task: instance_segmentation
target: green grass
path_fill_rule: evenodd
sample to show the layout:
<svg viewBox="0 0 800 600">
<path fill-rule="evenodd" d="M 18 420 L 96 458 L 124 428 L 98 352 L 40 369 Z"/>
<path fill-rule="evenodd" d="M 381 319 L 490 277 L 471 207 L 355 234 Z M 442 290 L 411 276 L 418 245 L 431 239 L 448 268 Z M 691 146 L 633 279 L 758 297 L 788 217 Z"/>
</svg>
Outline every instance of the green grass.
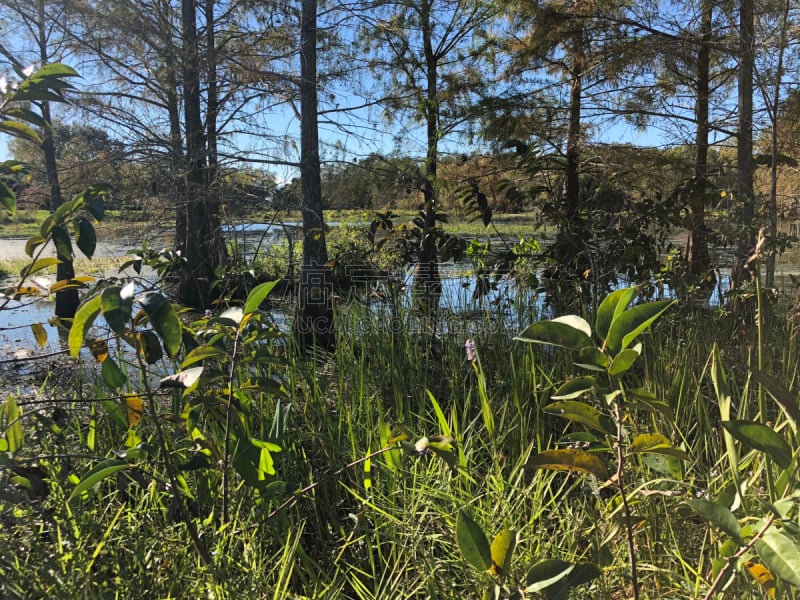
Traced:
<svg viewBox="0 0 800 600">
<path fill-rule="evenodd" d="M 559 445 L 565 435 L 587 429 L 542 410 L 563 381 L 581 373 L 568 350 L 513 341 L 520 328 L 497 315 L 479 323 L 451 315 L 448 334 L 433 343 L 423 332 L 400 326 L 414 321 L 401 307 L 378 312 L 353 302 L 337 312 L 338 344 L 334 354 L 300 358 L 265 331 L 253 329 L 237 350 L 221 333 L 214 342 L 228 355 L 204 362 L 208 381 L 186 394 L 171 388 L 149 391 L 160 370 L 173 373 L 180 365 L 166 359 L 151 367 L 111 352 L 129 379 L 120 389 L 110 389 L 93 361 L 84 359 L 85 385 L 77 389 L 46 375 L 34 397 L 16 395 L 25 440 L 0 469 L 0 588 L 4 597 L 287 598 L 473 598 L 494 579 L 472 567 L 462 554 L 455 534 L 459 510 L 469 513 L 490 539 L 502 529 L 514 529 L 518 540 L 506 585 L 524 585 L 530 567 L 544 559 L 595 563 L 603 576 L 573 591 L 570 598 L 630 598 L 630 560 L 617 495 L 589 475 L 525 468 L 531 456 Z M 701 496 L 719 498 L 731 482 L 709 362 L 714 344 L 719 346 L 739 417 L 757 420 L 757 390 L 750 367 L 757 347 L 754 327 L 725 312 L 698 313 L 678 306 L 641 339 L 644 350 L 631 375 L 630 385 L 650 389 L 670 410 L 662 412 L 632 411 L 624 425 L 629 436 L 659 430 L 690 456 L 678 474 L 645 454 L 628 456 L 626 476 L 634 519 L 640 585 L 646 598 L 696 598 L 704 596 L 713 579 L 712 566 L 727 535 L 692 511 L 686 501 Z M 276 473 L 265 477 L 277 487 L 257 489 L 229 467 L 227 522 L 223 518 L 223 424 L 227 402 L 251 439 L 280 441 L 281 451 L 272 453 Z M 777 308 L 766 327 L 767 368 L 789 390 L 796 389 L 796 335 Z M 753 524 L 764 511 L 767 461 L 758 452 L 738 444 L 741 472 L 748 485 L 736 517 Z M 394 428 L 403 428 L 412 444 L 424 436 L 448 434 L 458 441 L 453 465 L 431 452 L 417 457 L 398 448 L 363 459 L 381 450 Z M 202 454 L 210 459 L 203 469 L 182 471 L 180 487 L 209 562 L 204 561 L 175 505 L 175 489 L 166 465 L 182 466 Z M 145 452 L 130 453 L 120 477 L 106 478 L 80 497 L 68 498 L 93 467 L 142 443 Z M 725 597 L 762 598 L 762 590 L 740 566 Z M 145 400 L 141 424 L 129 430 L 126 393 Z M 796 450 L 786 418 L 774 403 L 768 419 Z M 466 337 L 474 337 L 483 369 L 476 371 L 463 355 Z M 24 474 L 47 481 L 46 496 L 24 487 Z M 481 377 L 495 426 L 490 427 L 482 410 Z M 276 405 L 287 409 L 285 426 L 274 428 Z M 790 503 L 796 481 L 783 492 Z M 14 425 L 5 417 L 6 439 Z M 236 392 L 231 401 L 225 391 L 230 385 Z"/>
</svg>

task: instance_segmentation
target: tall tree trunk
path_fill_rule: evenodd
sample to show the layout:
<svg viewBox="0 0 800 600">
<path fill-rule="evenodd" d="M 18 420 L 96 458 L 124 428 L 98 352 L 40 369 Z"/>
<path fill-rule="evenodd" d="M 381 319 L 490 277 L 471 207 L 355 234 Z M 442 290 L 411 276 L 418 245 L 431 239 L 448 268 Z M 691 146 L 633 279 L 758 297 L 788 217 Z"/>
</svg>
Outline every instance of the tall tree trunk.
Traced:
<svg viewBox="0 0 800 600">
<path fill-rule="evenodd" d="M 755 215 L 753 141 L 753 94 L 754 72 L 754 13 L 753 0 L 740 0 L 740 31 L 738 93 L 738 101 L 739 121 L 737 147 L 737 176 L 735 197 L 742 207 L 742 232 L 735 252 L 731 286 L 737 289 L 746 277 L 746 261 L 754 250 L 755 240 L 754 219 Z"/>
<path fill-rule="evenodd" d="M 329 268 L 322 205 L 318 131 L 317 66 L 317 0 L 302 0 L 300 29 L 301 65 L 300 97 L 301 107 L 301 158 L 300 165 L 303 227 L 303 258 L 298 295 L 297 312 L 293 327 L 295 338 L 300 348 L 305 350 L 315 347 L 331 349 L 335 346 L 332 300 L 332 281 Z"/>
<path fill-rule="evenodd" d="M 57 161 L 54 140 L 52 131 L 44 130 L 42 134 L 42 147 L 49 190 L 49 208 L 54 211 L 63 203 L 57 167 Z M 56 291 L 55 306 L 55 315 L 62 318 L 72 318 L 75 314 L 79 305 L 79 297 L 76 289 Z M 49 54 L 47 48 L 48 35 L 46 30 L 45 15 L 45 0 L 38 0 L 37 6 L 38 12 L 38 38 L 40 62 L 43 66 L 49 62 Z M 56 276 L 59 281 L 75 278 L 72 257 L 57 251 L 56 255 L 59 261 Z M 42 100 L 40 105 L 42 118 L 48 123 L 52 122 L 49 100 Z"/>
<path fill-rule="evenodd" d="M 581 119 L 583 67 L 582 45 L 579 41 L 576 46 L 575 54 L 573 58 L 572 77 L 570 97 L 565 174 L 564 198 L 567 218 L 571 218 L 578 212 L 580 191 L 579 175 L 580 157 Z"/>
<path fill-rule="evenodd" d="M 791 0 L 786 0 L 782 13 L 778 57 L 778 61 L 776 69 L 775 84 L 770 110 L 772 120 L 771 133 L 771 159 L 769 213 L 770 222 L 769 227 L 769 234 L 773 239 L 777 234 L 777 194 L 779 151 L 778 140 L 779 136 L 778 121 L 778 112 L 780 104 L 780 97 L 784 68 L 784 58 L 787 42 L 789 18 Z M 770 288 L 774 286 L 775 264 L 776 257 L 774 253 L 770 253 L 767 258 L 767 266 L 765 280 L 765 285 Z"/>
<path fill-rule="evenodd" d="M 213 301 L 212 286 L 217 277 L 217 270 L 223 263 L 222 239 L 214 209 L 208 198 L 209 185 L 206 158 L 206 142 L 202 118 L 200 78 L 199 39 L 196 24 L 197 7 L 196 0 L 182 0 L 181 5 L 183 45 L 183 87 L 186 164 L 184 205 L 178 209 L 185 213 L 177 217 L 176 227 L 185 228 L 176 237 L 176 245 L 184 258 L 186 271 L 182 276 L 178 288 L 178 300 L 183 304 L 200 309 L 209 307 Z"/>
<path fill-rule="evenodd" d="M 701 38 L 697 53 L 696 72 L 696 93 L 695 110 L 696 128 L 694 177 L 689 199 L 689 212 L 687 226 L 690 234 L 687 255 L 691 273 L 696 276 L 713 275 L 708 245 L 705 212 L 707 181 L 707 168 L 709 145 L 709 98 L 710 64 L 710 47 L 712 32 L 713 1 L 703 0 L 701 22 Z"/>
<path fill-rule="evenodd" d="M 425 102 L 426 136 L 426 156 L 423 172 L 424 180 L 422 186 L 424 204 L 423 209 L 423 227 L 412 289 L 416 307 L 426 316 L 435 317 L 441 296 L 441 281 L 439 272 L 435 230 L 437 209 L 436 187 L 438 160 L 439 114 L 438 85 L 438 59 L 433 49 L 431 15 L 432 6 L 428 0 L 422 0 L 420 10 L 425 60 L 427 73 Z"/>
</svg>

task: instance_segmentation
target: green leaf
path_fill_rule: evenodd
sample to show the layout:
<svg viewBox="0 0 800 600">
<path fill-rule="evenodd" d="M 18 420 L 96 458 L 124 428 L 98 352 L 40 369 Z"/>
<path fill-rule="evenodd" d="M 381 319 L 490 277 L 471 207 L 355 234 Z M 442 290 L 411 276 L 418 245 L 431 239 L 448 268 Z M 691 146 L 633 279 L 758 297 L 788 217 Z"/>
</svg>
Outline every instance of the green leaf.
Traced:
<svg viewBox="0 0 800 600">
<path fill-rule="evenodd" d="M 70 261 L 72 260 L 73 256 L 71 240 L 67 231 L 62 225 L 57 225 L 52 228 L 51 235 L 52 239 L 57 251 L 57 256 L 63 260 Z"/>
<path fill-rule="evenodd" d="M 784 439 L 770 428 L 757 422 L 742 420 L 722 421 L 722 426 L 736 439 L 752 448 L 765 452 L 774 462 L 784 469 L 790 468 L 792 461 L 792 451 Z"/>
<path fill-rule="evenodd" d="M 620 375 L 628 371 L 636 360 L 640 355 L 641 351 L 639 343 L 639 348 L 621 350 L 613 359 L 608 371 L 609 375 L 614 376 Z"/>
<path fill-rule="evenodd" d="M 675 301 L 669 300 L 650 302 L 638 305 L 617 316 L 611 324 L 608 335 L 605 341 L 605 346 L 611 354 L 616 354 L 627 348 L 633 340 L 650 327 Z"/>
<path fill-rule="evenodd" d="M 21 275 L 23 278 L 34 273 L 51 267 L 57 265 L 61 262 L 58 258 L 52 257 L 45 258 L 41 258 L 25 266 L 21 271 Z"/>
<path fill-rule="evenodd" d="M 581 376 L 569 380 L 562 384 L 551 399 L 560 400 L 567 400 L 577 398 L 586 394 L 598 387 L 598 382 L 594 376 Z"/>
<path fill-rule="evenodd" d="M 76 245 L 87 258 L 92 258 L 96 248 L 97 240 L 95 229 L 90 221 L 83 217 L 77 217 L 74 221 Z"/>
<path fill-rule="evenodd" d="M 13 454 L 22 447 L 24 440 L 24 431 L 21 420 L 22 413 L 13 397 L 9 394 L 3 407 L 3 419 L 5 426 L 5 440 L 7 444 L 7 451 Z"/>
<path fill-rule="evenodd" d="M 579 352 L 579 357 L 582 363 L 575 363 L 579 366 L 589 369 L 605 372 L 608 366 L 608 356 L 599 349 L 593 346 L 581 348 Z"/>
<path fill-rule="evenodd" d="M 796 586 L 800 586 L 800 548 L 798 544 L 774 528 L 770 528 L 756 544 L 756 550 L 763 561 L 773 574 Z"/>
<path fill-rule="evenodd" d="M 110 459 L 100 463 L 83 477 L 70 496 L 69 501 L 87 491 L 104 479 L 123 469 L 131 467 L 128 462 L 116 459 Z"/>
<path fill-rule="evenodd" d="M 148 364 L 156 364 L 163 356 L 162 348 L 157 336 L 152 330 L 146 330 L 136 333 L 136 342 L 138 351 Z"/>
<path fill-rule="evenodd" d="M 153 328 L 162 340 L 168 356 L 175 357 L 180 349 L 182 341 L 182 325 L 171 303 L 161 294 L 157 292 L 149 292 L 143 295 L 141 302 Z"/>
<path fill-rule="evenodd" d="M 255 287 L 248 295 L 244 308 L 244 315 L 250 314 L 256 311 L 266 297 L 267 297 L 280 281 L 280 280 L 263 283 Z"/>
<path fill-rule="evenodd" d="M 688 454 L 678 448 L 673 447 L 669 439 L 659 433 L 647 433 L 637 436 L 632 443 L 632 451 L 638 453 L 653 453 L 676 457 L 687 461 L 691 459 Z"/>
<path fill-rule="evenodd" d="M 594 475 L 600 478 L 608 478 L 608 473 L 604 464 L 596 455 L 575 449 L 560 449 L 556 450 L 546 450 L 530 458 L 526 464 L 526 468 L 557 470 L 563 470 L 580 473 L 586 473 Z"/>
<path fill-rule="evenodd" d="M 0 181 L 0 203 L 8 212 L 13 213 L 16 211 L 16 197 L 14 193 L 4 182 Z"/>
<path fill-rule="evenodd" d="M 77 358 L 87 333 L 94 321 L 101 311 L 101 296 L 97 295 L 92 297 L 78 308 L 69 331 L 68 342 L 70 353 L 73 358 Z"/>
<path fill-rule="evenodd" d="M 582 402 L 572 401 L 567 400 L 550 404 L 544 407 L 543 411 L 546 413 L 556 415 L 569 420 L 580 423 L 607 435 L 614 435 L 614 425 L 610 418 L 602 413 L 594 407 Z"/>
<path fill-rule="evenodd" d="M 605 341 L 611 326 L 615 318 L 627 308 L 635 296 L 637 292 L 636 288 L 627 288 L 617 290 L 607 295 L 601 303 L 599 307 L 595 321 L 595 329 L 600 339 Z"/>
<path fill-rule="evenodd" d="M 37 144 L 41 144 L 41 137 L 29 126 L 21 122 L 10 120 L 0 121 L 0 131 L 17 138 L 25 139 L 33 142 Z"/>
<path fill-rule="evenodd" d="M 551 321 L 543 321 L 529 326 L 516 337 L 514 339 L 521 342 L 546 344 L 559 346 L 577 350 L 587 347 L 592 347 L 593 343 L 590 337 L 581 329 L 576 328 L 569 324 L 553 320 Z"/>
<path fill-rule="evenodd" d="M 30 77 L 31 81 L 44 83 L 46 85 L 52 85 L 60 79 L 67 77 L 80 77 L 79 73 L 72 68 L 62 63 L 54 62 L 42 66 L 33 73 Z"/>
<path fill-rule="evenodd" d="M 742 545 L 742 529 L 735 515 L 725 506 L 719 503 L 703 499 L 693 499 L 686 502 L 694 511 L 726 533 L 738 543 Z"/>
<path fill-rule="evenodd" d="M 508 576 L 515 547 L 517 534 L 515 530 L 511 529 L 504 529 L 497 534 L 493 540 L 490 548 L 492 565 L 490 570 L 493 574 L 503 578 Z"/>
<path fill-rule="evenodd" d="M 26 241 L 25 248 L 26 255 L 33 258 L 33 254 L 38 246 L 46 243 L 46 239 L 39 235 L 34 235 Z"/>
<path fill-rule="evenodd" d="M 115 333 L 122 335 L 128 332 L 132 311 L 134 286 L 132 282 L 124 286 L 111 286 L 103 290 L 101 297 L 101 307 L 103 315 L 108 324 Z"/>
<path fill-rule="evenodd" d="M 200 361 L 209 360 L 220 360 L 224 361 L 227 357 L 227 353 L 223 350 L 213 345 L 207 345 L 203 346 L 198 346 L 188 353 L 181 365 L 181 368 L 185 368 Z"/>
<path fill-rule="evenodd" d="M 572 563 L 556 559 L 547 559 L 536 564 L 529 570 L 526 579 L 526 586 L 525 591 L 529 593 L 537 593 L 565 578 L 576 566 Z"/>
<path fill-rule="evenodd" d="M 102 363 L 101 368 L 101 375 L 104 383 L 113 389 L 117 389 L 123 386 L 127 380 L 127 376 L 122 371 L 115 361 L 111 357 L 107 357 Z"/>
<path fill-rule="evenodd" d="M 464 558 L 473 566 L 480 571 L 488 571 L 492 566 L 492 557 L 490 545 L 483 531 L 477 523 L 465 512 L 462 510 L 458 512 L 456 527 L 456 538 L 457 544 Z"/>
</svg>

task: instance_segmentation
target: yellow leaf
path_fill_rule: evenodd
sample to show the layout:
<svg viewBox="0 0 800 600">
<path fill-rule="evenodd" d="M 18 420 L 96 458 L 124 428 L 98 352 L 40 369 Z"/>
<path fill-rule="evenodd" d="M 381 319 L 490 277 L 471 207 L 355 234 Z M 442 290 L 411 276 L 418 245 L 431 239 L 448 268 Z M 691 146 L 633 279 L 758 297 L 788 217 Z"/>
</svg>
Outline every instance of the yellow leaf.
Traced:
<svg viewBox="0 0 800 600">
<path fill-rule="evenodd" d="M 133 395 L 127 395 L 125 399 L 128 421 L 130 427 L 136 427 L 141 420 L 143 409 L 143 403 L 140 397 Z"/>
<path fill-rule="evenodd" d="M 35 323 L 30 325 L 36 341 L 40 348 L 44 348 L 47 343 L 47 333 L 45 329 L 41 323 Z"/>
<path fill-rule="evenodd" d="M 744 566 L 751 576 L 763 586 L 770 598 L 776 598 L 776 585 L 774 577 L 768 569 L 762 565 L 751 561 L 746 561 Z"/>
</svg>

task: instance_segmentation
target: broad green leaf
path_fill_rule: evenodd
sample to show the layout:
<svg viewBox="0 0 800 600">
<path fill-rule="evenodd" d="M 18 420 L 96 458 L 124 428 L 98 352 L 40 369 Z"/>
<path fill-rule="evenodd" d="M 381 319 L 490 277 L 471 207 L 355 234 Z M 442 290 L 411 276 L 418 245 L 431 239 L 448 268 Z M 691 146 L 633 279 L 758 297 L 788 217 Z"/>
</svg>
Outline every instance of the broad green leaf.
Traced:
<svg viewBox="0 0 800 600">
<path fill-rule="evenodd" d="M 68 500 L 70 501 L 84 492 L 89 490 L 102 480 L 109 477 L 119 471 L 130 467 L 129 462 L 116 459 L 110 459 L 100 463 L 83 477 L 80 482 L 73 491 Z"/>
<path fill-rule="evenodd" d="M 40 348 L 44 348 L 47 343 L 47 332 L 41 323 L 35 323 L 31 325 L 31 328 L 37 343 Z"/>
<path fill-rule="evenodd" d="M 612 323 L 616 317 L 624 311 L 630 304 L 634 298 L 637 292 L 636 288 L 626 288 L 613 291 L 605 297 L 598 308 L 595 324 L 596 332 L 600 339 L 605 341 Z"/>
<path fill-rule="evenodd" d="M 249 314 L 255 312 L 259 307 L 265 298 L 267 297 L 280 281 L 280 280 L 263 283 L 255 287 L 248 295 L 244 308 L 244 314 Z"/>
<path fill-rule="evenodd" d="M 69 332 L 68 341 L 71 357 L 76 358 L 79 354 L 86 335 L 92 324 L 101 311 L 101 297 L 98 295 L 92 297 L 81 305 L 76 312 L 72 325 Z"/>
<path fill-rule="evenodd" d="M 465 512 L 462 510 L 458 512 L 456 527 L 456 538 L 457 544 L 462 554 L 467 561 L 479 571 L 488 571 L 492 566 L 492 557 L 490 545 L 483 531 L 477 523 Z"/>
<path fill-rule="evenodd" d="M 74 221 L 76 245 L 87 258 L 92 258 L 96 248 L 97 242 L 96 232 L 90 221 L 83 217 L 77 217 Z"/>
<path fill-rule="evenodd" d="M 72 244 L 68 232 L 60 224 L 53 227 L 51 234 L 52 239 L 57 251 L 57 256 L 63 260 L 70 261 L 73 259 Z"/>
<path fill-rule="evenodd" d="M 493 574 L 503 578 L 508 576 L 515 547 L 517 534 L 515 530 L 511 529 L 504 529 L 497 534 L 493 540 L 490 548 L 492 564 L 490 570 Z"/>
<path fill-rule="evenodd" d="M 618 315 L 611 324 L 608 335 L 605 341 L 605 347 L 612 354 L 616 354 L 625 349 L 642 333 L 650 327 L 675 301 L 669 300 L 657 301 L 640 304 Z"/>
<path fill-rule="evenodd" d="M 765 564 L 775 575 L 796 586 L 800 586 L 800 546 L 794 541 L 776 529 L 770 528 L 756 544 L 756 550 Z"/>
<path fill-rule="evenodd" d="M 14 193 L 4 182 L 0 181 L 0 203 L 8 212 L 13 214 L 16 210 L 16 197 Z"/>
<path fill-rule="evenodd" d="M 674 412 L 668 403 L 658 399 L 654 393 L 642 388 L 631 388 L 626 391 L 626 395 L 628 402 L 627 406 L 631 409 L 637 409 L 660 413 L 667 418 L 669 422 L 674 422 Z"/>
<path fill-rule="evenodd" d="M 51 267 L 57 265 L 61 262 L 58 258 L 52 257 L 48 257 L 46 258 L 41 258 L 23 267 L 20 274 L 23 278 L 34 273 Z"/>
<path fill-rule="evenodd" d="M 586 394 L 598 387 L 598 382 L 594 376 L 580 376 L 569 380 L 562 384 L 556 392 L 551 398 L 555 400 L 567 400 L 577 398 Z"/>
<path fill-rule="evenodd" d="M 742 529 L 735 515 L 725 506 L 719 503 L 703 499 L 693 499 L 686 502 L 693 510 L 726 533 L 738 543 L 742 545 Z"/>
<path fill-rule="evenodd" d="M 580 362 L 575 365 L 585 368 L 598 371 L 606 371 L 608 364 L 608 357 L 598 348 L 592 346 L 588 347 L 580 348 L 579 355 Z"/>
<path fill-rule="evenodd" d="M 210 345 L 206 345 L 204 346 L 199 346 L 188 353 L 181 365 L 181 368 L 185 368 L 200 361 L 209 360 L 226 360 L 227 354 L 225 351 L 218 347 Z"/>
<path fill-rule="evenodd" d="M 62 63 L 55 62 L 43 65 L 30 76 L 30 80 L 36 82 L 41 82 L 47 85 L 54 85 L 60 78 L 71 77 L 80 77 L 79 73 L 72 68 Z"/>
<path fill-rule="evenodd" d="M 591 326 L 585 319 L 577 315 L 564 315 L 553 319 L 552 322 L 561 323 L 568 325 L 584 333 L 587 337 L 591 338 L 592 333 Z"/>
<path fill-rule="evenodd" d="M 28 125 L 17 121 L 5 120 L 0 122 L 0 132 L 4 132 L 14 137 L 26 139 L 38 144 L 41 143 L 41 137 Z"/>
<path fill-rule="evenodd" d="M 526 464 L 527 468 L 555 470 L 565 470 L 573 472 L 592 474 L 600 478 L 608 478 L 608 473 L 604 464 L 596 455 L 576 449 L 559 449 L 557 450 L 546 450 L 530 458 Z"/>
<path fill-rule="evenodd" d="M 9 394 L 3 407 L 3 421 L 5 425 L 5 437 L 8 452 L 14 453 L 21 448 L 24 442 L 24 431 L 21 420 L 22 413 L 13 397 Z"/>
<path fill-rule="evenodd" d="M 543 411 L 546 413 L 556 415 L 569 420 L 580 423 L 607 435 L 614 435 L 614 429 L 613 421 L 594 407 L 582 402 L 568 400 L 552 403 L 544 407 Z"/>
<path fill-rule="evenodd" d="M 182 341 L 182 326 L 172 304 L 161 294 L 157 292 L 148 292 L 141 298 L 141 303 L 153 328 L 161 339 L 168 356 L 175 357 L 180 349 Z"/>
<path fill-rule="evenodd" d="M 130 323 L 132 313 L 133 299 L 133 281 L 125 286 L 111 286 L 103 290 L 101 297 L 101 305 L 103 316 L 113 331 L 119 335 L 127 333 Z"/>
<path fill-rule="evenodd" d="M 152 330 L 145 330 L 137 333 L 135 338 L 138 351 L 149 365 L 156 364 L 163 356 L 162 348 L 157 336 Z"/>
<path fill-rule="evenodd" d="M 43 244 L 48 240 L 39 235 L 32 235 L 26 242 L 25 247 L 25 251 L 27 256 L 32 257 L 37 247 Z"/>
<path fill-rule="evenodd" d="M 536 564 L 529 570 L 526 579 L 526 586 L 525 591 L 529 593 L 535 593 L 540 592 L 546 588 L 555 584 L 568 575 L 575 568 L 575 564 L 556 559 L 547 559 Z"/>
<path fill-rule="evenodd" d="M 722 421 L 722 426 L 736 439 L 752 448 L 765 452 L 774 462 L 784 469 L 790 468 L 792 462 L 792 453 L 791 449 L 783 438 L 770 428 L 757 422 L 742 420 Z"/>
<path fill-rule="evenodd" d="M 72 278 L 70 279 L 61 280 L 52 284 L 49 288 L 50 295 L 61 291 L 70 290 L 86 289 L 88 287 L 83 278 Z"/>
<path fill-rule="evenodd" d="M 614 376 L 620 375 L 628 371 L 639 356 L 641 352 L 641 345 L 638 343 L 639 348 L 627 349 L 621 351 L 614 357 L 608 370 L 609 375 Z"/>
<path fill-rule="evenodd" d="M 122 371 L 115 361 L 111 357 L 107 357 L 102 363 L 101 368 L 101 375 L 104 383 L 113 389 L 117 389 L 123 386 L 127 380 L 127 376 Z"/>
<path fill-rule="evenodd" d="M 539 343 L 560 346 L 576 350 L 594 346 L 591 338 L 583 331 L 563 322 L 551 321 L 542 321 L 529 326 L 516 337 L 515 340 L 530 343 Z"/>
<path fill-rule="evenodd" d="M 691 460 L 686 452 L 672 446 L 670 440 L 660 433 L 648 433 L 639 435 L 633 440 L 632 445 L 633 452 L 640 453 L 647 452 L 671 456 L 685 460 Z"/>
</svg>

